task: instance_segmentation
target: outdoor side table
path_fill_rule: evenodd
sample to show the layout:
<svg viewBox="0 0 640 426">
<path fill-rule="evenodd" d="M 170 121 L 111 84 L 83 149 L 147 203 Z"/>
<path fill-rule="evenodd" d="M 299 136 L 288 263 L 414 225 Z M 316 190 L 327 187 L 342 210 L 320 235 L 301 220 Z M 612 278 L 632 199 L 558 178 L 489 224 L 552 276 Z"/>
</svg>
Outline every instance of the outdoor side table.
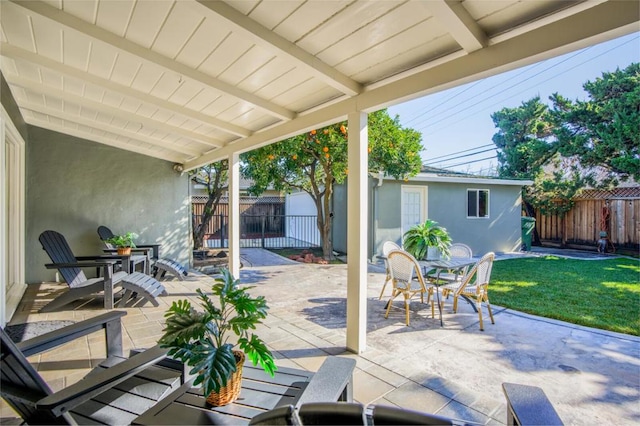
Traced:
<svg viewBox="0 0 640 426">
<path fill-rule="evenodd" d="M 207 403 L 200 387 L 193 387 L 193 378 L 134 420 L 134 425 L 165 425 L 186 424 L 191 425 L 214 424 L 248 424 L 251 419 L 257 415 L 277 407 L 307 402 L 310 397 L 319 401 L 344 399 L 348 401 L 352 399 L 352 376 L 356 361 L 348 358 L 328 357 L 317 373 L 293 368 L 279 367 L 273 378 L 260 367 L 253 366 L 250 362 L 244 364 L 240 397 L 232 403 L 221 407 L 214 407 Z M 315 375 L 319 380 L 310 385 Z M 301 399 L 308 387 L 310 392 Z M 317 393 L 320 387 L 323 392 Z"/>
</svg>

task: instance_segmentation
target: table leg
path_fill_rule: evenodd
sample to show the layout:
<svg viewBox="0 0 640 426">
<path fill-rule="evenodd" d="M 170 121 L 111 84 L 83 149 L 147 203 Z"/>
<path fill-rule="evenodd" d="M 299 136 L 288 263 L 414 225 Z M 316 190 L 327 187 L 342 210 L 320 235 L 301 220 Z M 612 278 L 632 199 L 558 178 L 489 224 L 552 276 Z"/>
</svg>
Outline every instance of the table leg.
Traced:
<svg viewBox="0 0 640 426">
<path fill-rule="evenodd" d="M 133 268 L 132 267 L 131 256 L 129 255 L 122 255 L 121 258 L 122 270 L 128 274 L 130 274 L 131 273 Z"/>
<path fill-rule="evenodd" d="M 439 277 L 442 269 L 438 269 L 438 272 L 437 272 L 435 285 L 437 294 L 437 304 L 439 312 L 441 327 L 443 327 L 442 307 L 441 304 L 440 300 L 439 281 Z"/>
<path fill-rule="evenodd" d="M 476 305 L 476 303 L 472 300 L 466 296 L 465 295 L 461 295 L 458 297 L 462 297 L 466 302 L 470 304 L 474 311 L 475 312 L 477 313 L 478 311 Z"/>
<path fill-rule="evenodd" d="M 104 266 L 103 272 L 104 284 L 104 308 L 109 310 L 114 308 L 113 282 L 113 266 Z"/>
</svg>

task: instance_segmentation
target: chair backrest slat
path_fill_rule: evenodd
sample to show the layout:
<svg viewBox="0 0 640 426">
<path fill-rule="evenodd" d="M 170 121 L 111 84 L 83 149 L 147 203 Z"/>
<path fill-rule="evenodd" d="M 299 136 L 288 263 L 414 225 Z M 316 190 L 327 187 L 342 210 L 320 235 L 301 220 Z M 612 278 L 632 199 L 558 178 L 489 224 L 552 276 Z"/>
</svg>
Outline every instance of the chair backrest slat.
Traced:
<svg viewBox="0 0 640 426">
<path fill-rule="evenodd" d="M 3 399 L 28 423 L 54 424 L 61 421 L 47 411 L 37 410 L 34 404 L 24 403 L 25 396 L 34 402 L 52 394 L 52 391 L 2 328 L 0 328 L 1 353 L 0 366 L 0 374 L 1 378 L 0 389 Z M 11 389 L 18 389 L 22 395 L 18 396 L 12 395 Z"/>
<path fill-rule="evenodd" d="M 112 231 L 107 227 L 102 225 L 98 227 L 97 231 L 100 238 L 105 244 L 106 248 L 111 249 L 115 249 L 116 247 L 112 244 L 107 242 L 107 240 L 113 237 L 114 237 L 114 235 Z"/>
<path fill-rule="evenodd" d="M 47 230 L 40 235 L 39 240 L 43 248 L 47 253 L 53 263 L 75 263 L 76 259 L 71 249 L 63 235 L 55 231 Z M 87 281 L 85 274 L 80 268 L 73 267 L 67 268 L 59 268 L 60 273 L 69 287 L 74 287 Z"/>
</svg>

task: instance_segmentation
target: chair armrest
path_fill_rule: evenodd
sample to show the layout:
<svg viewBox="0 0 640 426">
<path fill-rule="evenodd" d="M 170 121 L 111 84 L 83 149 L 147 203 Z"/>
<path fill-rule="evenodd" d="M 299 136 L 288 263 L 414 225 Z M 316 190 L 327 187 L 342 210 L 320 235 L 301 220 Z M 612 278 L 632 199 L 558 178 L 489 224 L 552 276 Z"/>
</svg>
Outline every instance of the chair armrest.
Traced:
<svg viewBox="0 0 640 426">
<path fill-rule="evenodd" d="M 106 259 L 102 262 L 92 261 L 74 262 L 64 263 L 55 263 L 45 264 L 46 269 L 54 269 L 75 267 L 80 268 L 86 268 L 105 267 L 113 266 L 117 261 Z"/>
<path fill-rule="evenodd" d="M 82 256 L 78 256 L 77 255 L 76 260 L 88 261 L 109 261 L 116 262 L 121 261 L 123 256 L 118 255 L 114 254 L 114 255 L 105 254 L 103 255 Z"/>
<path fill-rule="evenodd" d="M 2 385 L 0 388 L 0 396 L 4 397 L 7 396 L 11 398 L 12 400 L 17 401 L 30 407 L 35 407 L 37 400 L 36 398 L 39 397 L 31 390 L 21 387 L 15 386 L 9 383 L 2 383 Z"/>
<path fill-rule="evenodd" d="M 42 399 L 36 403 L 36 407 L 52 411 L 57 417 L 72 409 L 78 405 L 132 377 L 150 366 L 165 358 L 168 350 L 157 345 L 146 351 L 109 368 L 91 375 L 72 385 Z"/>
<path fill-rule="evenodd" d="M 314 375 L 302 394 L 296 405 L 297 408 L 302 404 L 313 402 L 332 402 L 341 401 L 352 402 L 353 398 L 353 372 L 357 363 L 354 359 L 338 357 L 328 357 Z"/>
<path fill-rule="evenodd" d="M 131 253 L 141 253 L 145 255 L 148 255 L 151 250 L 153 249 L 149 248 L 136 247 L 131 249 Z M 117 253 L 117 249 L 114 249 L 106 248 L 102 250 L 106 253 Z"/>
<path fill-rule="evenodd" d="M 77 256 L 75 260 L 79 261 L 94 262 L 92 263 L 86 263 L 87 267 L 96 266 L 96 267 L 113 265 L 120 264 L 124 262 L 128 262 L 130 255 L 104 254 L 103 255 L 81 256 Z M 84 267 L 84 263 L 82 267 Z"/>
<path fill-rule="evenodd" d="M 107 356 L 123 356 L 121 325 L 121 318 L 127 314 L 125 311 L 110 311 L 93 318 L 81 321 L 75 324 L 50 332 L 41 335 L 16 344 L 17 348 L 27 357 L 48 350 L 94 332 L 104 329 L 106 333 Z"/>
<path fill-rule="evenodd" d="M 542 389 L 538 387 L 532 386 L 509 383 L 502 383 L 503 391 L 507 400 L 507 425 L 563 425 L 563 423 Z"/>
</svg>

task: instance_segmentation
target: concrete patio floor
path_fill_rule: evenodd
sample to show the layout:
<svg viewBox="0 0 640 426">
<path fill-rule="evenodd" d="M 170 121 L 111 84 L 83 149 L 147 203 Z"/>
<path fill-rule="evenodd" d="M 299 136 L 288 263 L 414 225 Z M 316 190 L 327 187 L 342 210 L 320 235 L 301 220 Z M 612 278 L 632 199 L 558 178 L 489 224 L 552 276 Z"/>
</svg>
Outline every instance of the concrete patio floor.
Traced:
<svg viewBox="0 0 640 426">
<path fill-rule="evenodd" d="M 385 300 L 377 300 L 384 278 L 384 268 L 371 264 L 368 276 L 368 315 L 367 350 L 358 356 L 345 350 L 346 316 L 346 265 L 320 265 L 298 264 L 260 249 L 243 249 L 242 283 L 255 286 L 251 294 L 266 296 L 271 313 L 258 332 L 273 351 L 280 366 L 317 370 L 325 357 L 332 354 L 357 359 L 353 397 L 359 402 L 389 404 L 485 424 L 505 424 L 506 405 L 500 384 L 506 382 L 534 385 L 543 388 L 565 424 L 637 424 L 640 420 L 640 338 L 588 328 L 524 314 L 494 306 L 495 326 L 485 317 L 485 332 L 479 331 L 477 314 L 463 301 L 457 314 L 452 314 L 450 300 L 445 304 L 443 328 L 431 315 L 430 306 L 412 302 L 411 326 L 404 326 L 404 311 L 393 309 L 388 319 L 384 319 Z M 209 276 L 199 275 L 182 282 L 170 281 L 165 283 L 170 296 L 161 297 L 158 309 L 150 305 L 126 309 L 124 343 L 126 348 L 153 346 L 161 334 L 164 312 L 173 300 L 194 296 L 196 288 L 208 288 L 213 281 Z M 30 358 L 53 389 L 59 389 L 79 379 L 105 354 L 96 337 Z M 38 314 L 37 310 L 61 287 L 54 284 L 31 285 L 10 324 L 47 320 L 79 320 L 103 313 L 100 298 L 90 300 L 84 306 L 68 307 L 56 313 Z M 3 401 L 0 416 L 5 419 L 14 416 Z"/>
</svg>

